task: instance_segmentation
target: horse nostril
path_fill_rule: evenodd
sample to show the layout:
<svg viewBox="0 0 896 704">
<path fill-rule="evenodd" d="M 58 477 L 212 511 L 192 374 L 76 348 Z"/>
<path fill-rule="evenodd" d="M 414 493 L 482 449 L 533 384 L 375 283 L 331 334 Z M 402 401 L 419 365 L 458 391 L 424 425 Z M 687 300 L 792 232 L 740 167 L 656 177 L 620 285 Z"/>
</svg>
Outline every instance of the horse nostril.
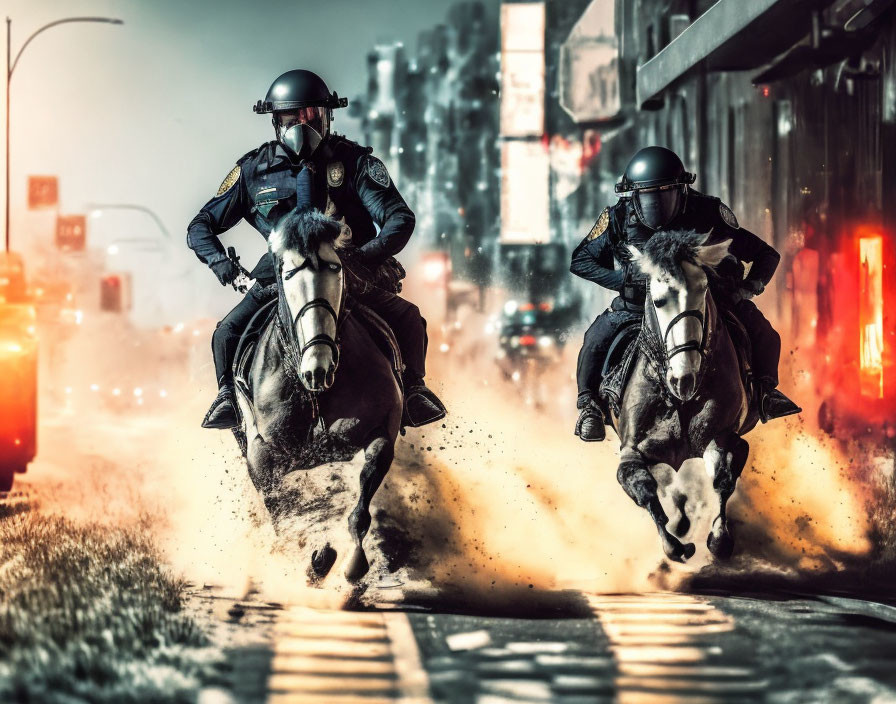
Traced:
<svg viewBox="0 0 896 704">
<path fill-rule="evenodd" d="M 695 389 L 696 382 L 696 378 L 694 374 L 688 374 L 679 379 L 677 382 L 679 397 L 684 400 L 688 400 L 692 396 Z"/>
</svg>

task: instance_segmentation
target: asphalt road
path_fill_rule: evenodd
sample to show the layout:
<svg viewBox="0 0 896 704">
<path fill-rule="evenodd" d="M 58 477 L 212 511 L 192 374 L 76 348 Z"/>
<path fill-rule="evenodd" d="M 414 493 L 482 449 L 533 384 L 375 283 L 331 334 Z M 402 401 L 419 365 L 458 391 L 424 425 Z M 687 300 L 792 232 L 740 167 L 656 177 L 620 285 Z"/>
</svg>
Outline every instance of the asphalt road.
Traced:
<svg viewBox="0 0 896 704">
<path fill-rule="evenodd" d="M 266 612 L 263 642 L 233 652 L 235 695 L 207 691 L 200 702 L 238 702 L 364 704 L 392 702 L 504 704 L 509 702 L 699 704 L 720 702 L 831 703 L 896 703 L 896 607 L 848 598 L 774 595 L 736 596 L 661 593 L 631 595 L 593 595 L 565 592 L 554 609 L 497 615 L 395 611 L 322 611 L 290 606 Z M 264 610 L 265 604 L 242 603 L 245 611 Z"/>
</svg>

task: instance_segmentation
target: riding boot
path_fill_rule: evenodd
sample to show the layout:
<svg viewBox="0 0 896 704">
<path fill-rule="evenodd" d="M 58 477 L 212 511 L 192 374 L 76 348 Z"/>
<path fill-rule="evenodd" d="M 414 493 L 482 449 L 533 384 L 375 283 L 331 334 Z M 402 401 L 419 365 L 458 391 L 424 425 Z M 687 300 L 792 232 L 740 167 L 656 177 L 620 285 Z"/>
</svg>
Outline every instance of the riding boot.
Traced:
<svg viewBox="0 0 896 704">
<path fill-rule="evenodd" d="M 219 391 L 202 423 L 202 428 L 221 429 L 231 429 L 237 427 L 239 423 L 236 407 L 236 400 L 232 381 L 223 376 L 219 381 Z"/>
<path fill-rule="evenodd" d="M 773 380 L 766 378 L 757 380 L 757 386 L 759 394 L 759 412 L 761 421 L 765 423 L 773 419 L 799 413 L 803 410 L 777 388 Z"/>
<path fill-rule="evenodd" d="M 404 406 L 402 422 L 402 426 L 419 427 L 439 420 L 445 417 L 446 409 L 444 405 L 434 392 L 426 386 L 423 378 L 406 378 L 404 386 Z"/>
<path fill-rule="evenodd" d="M 593 399 L 585 397 L 578 404 L 581 409 L 575 428 L 575 435 L 579 437 L 582 441 L 589 442 L 603 441 L 606 437 L 605 424 L 605 420 L 602 411 L 596 402 Z"/>
</svg>

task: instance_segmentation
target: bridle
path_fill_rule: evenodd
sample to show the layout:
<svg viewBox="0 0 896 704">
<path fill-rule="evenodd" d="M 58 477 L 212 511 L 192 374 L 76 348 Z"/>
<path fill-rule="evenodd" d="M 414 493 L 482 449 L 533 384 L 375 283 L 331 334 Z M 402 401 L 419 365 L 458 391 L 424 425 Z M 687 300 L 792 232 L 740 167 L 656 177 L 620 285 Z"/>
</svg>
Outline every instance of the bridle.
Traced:
<svg viewBox="0 0 896 704">
<path fill-rule="evenodd" d="M 316 298 L 304 304 L 293 320 L 293 328 L 300 326 L 302 317 L 310 310 L 317 308 L 322 308 L 333 318 L 337 332 L 339 327 L 340 319 L 339 315 L 328 300 L 324 298 Z M 331 348 L 334 359 L 334 365 L 338 367 L 340 354 L 340 349 L 335 339 L 326 333 L 319 333 L 306 342 L 301 348 L 299 352 L 299 359 L 301 360 L 307 350 L 314 345 L 325 344 Z"/>
<path fill-rule="evenodd" d="M 707 349 L 711 338 L 711 319 L 700 310 L 696 309 L 690 309 L 680 312 L 670 321 L 662 335 L 662 339 L 659 339 L 660 326 L 655 306 L 650 291 L 650 282 L 648 278 L 647 284 L 646 298 L 648 313 L 648 323 L 655 338 L 655 345 L 658 349 L 657 360 L 660 364 L 661 377 L 667 385 L 665 374 L 673 357 L 678 354 L 691 351 L 697 352 L 701 358 L 701 363 L 696 382 L 698 387 L 706 368 Z M 668 349 L 667 344 L 668 338 L 677 323 L 689 317 L 695 318 L 701 326 L 701 335 L 699 343 L 692 339 Z M 709 308 L 711 301 L 704 293 L 705 308 Z"/>
<path fill-rule="evenodd" d="M 334 367 L 338 367 L 340 356 L 340 351 L 338 340 L 340 323 L 342 318 L 326 298 L 316 298 L 305 303 L 293 318 L 286 297 L 282 273 L 282 261 L 278 259 L 277 273 L 278 283 L 278 329 L 287 352 L 287 357 L 297 376 L 301 367 L 301 359 L 311 346 L 323 344 L 329 346 L 333 355 Z M 302 344 L 298 339 L 296 331 L 301 325 L 301 320 L 304 315 L 316 308 L 322 308 L 334 319 L 336 330 L 336 339 L 325 333 L 319 333 Z M 345 282 L 343 278 L 340 296 L 340 311 L 344 313 L 346 291 Z"/>
</svg>

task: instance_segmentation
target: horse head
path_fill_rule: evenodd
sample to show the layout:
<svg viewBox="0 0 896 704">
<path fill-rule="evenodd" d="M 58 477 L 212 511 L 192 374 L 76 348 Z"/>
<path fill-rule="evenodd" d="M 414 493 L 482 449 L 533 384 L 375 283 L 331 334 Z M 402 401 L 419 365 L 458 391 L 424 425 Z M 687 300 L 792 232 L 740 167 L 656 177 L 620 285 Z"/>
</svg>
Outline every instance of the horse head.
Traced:
<svg viewBox="0 0 896 704">
<path fill-rule="evenodd" d="M 333 384 L 339 360 L 339 349 L 336 342 L 337 328 L 344 298 L 344 277 L 342 265 L 333 246 L 342 228 L 337 221 L 320 212 L 309 208 L 292 212 L 283 218 L 269 237 L 269 248 L 274 258 L 279 286 L 279 314 L 290 346 L 297 360 L 295 365 L 301 382 L 308 391 L 317 392 L 326 390 Z"/>
<path fill-rule="evenodd" d="M 711 245 L 705 244 L 711 233 L 700 234 L 693 231 L 660 231 L 649 239 L 642 250 L 629 246 L 633 262 L 647 278 L 648 292 L 645 308 L 645 324 L 652 330 L 665 352 L 665 382 L 671 394 L 680 401 L 688 401 L 695 395 L 705 359 L 711 321 L 707 317 L 707 298 L 709 276 L 727 255 L 731 239 Z"/>
</svg>

